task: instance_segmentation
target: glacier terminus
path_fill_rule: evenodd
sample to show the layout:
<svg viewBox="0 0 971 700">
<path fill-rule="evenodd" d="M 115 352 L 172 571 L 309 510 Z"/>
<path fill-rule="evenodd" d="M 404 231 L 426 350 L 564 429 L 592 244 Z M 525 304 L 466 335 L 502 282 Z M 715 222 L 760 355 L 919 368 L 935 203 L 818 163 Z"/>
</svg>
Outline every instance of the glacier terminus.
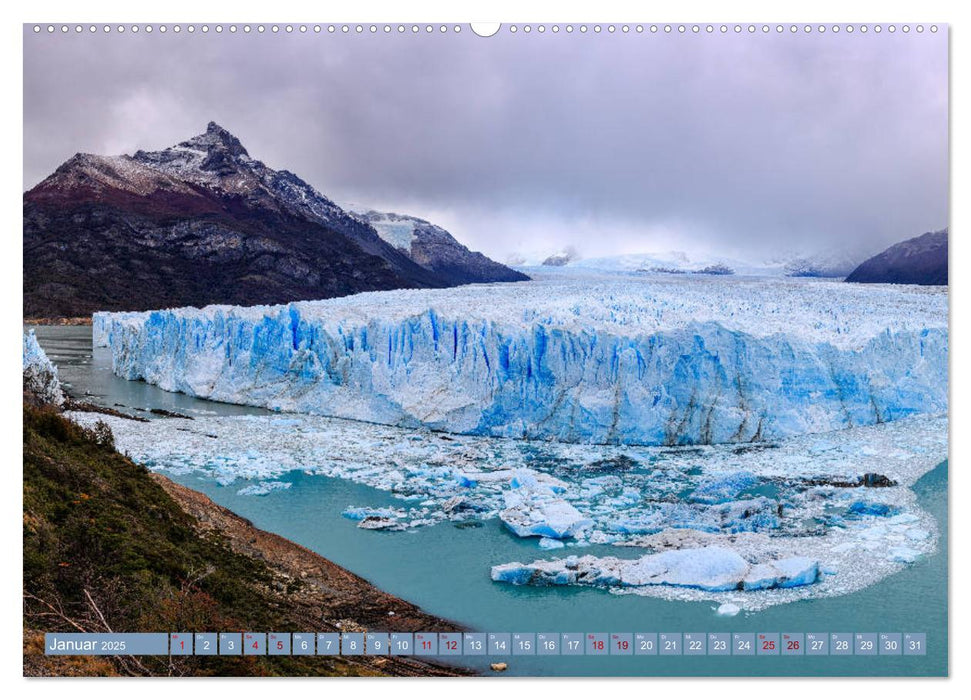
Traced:
<svg viewBox="0 0 971 700">
<path fill-rule="evenodd" d="M 288 411 L 463 434 L 597 444 L 686 445 L 754 442 L 887 422 L 911 415 L 947 412 L 947 290 L 893 286 L 865 287 L 818 280 L 699 277 L 683 278 L 573 272 L 548 273 L 531 282 L 368 293 L 321 301 L 258 307 L 213 306 L 132 313 L 99 313 L 94 316 L 95 344 L 109 346 L 115 374 L 197 397 Z"/>
</svg>

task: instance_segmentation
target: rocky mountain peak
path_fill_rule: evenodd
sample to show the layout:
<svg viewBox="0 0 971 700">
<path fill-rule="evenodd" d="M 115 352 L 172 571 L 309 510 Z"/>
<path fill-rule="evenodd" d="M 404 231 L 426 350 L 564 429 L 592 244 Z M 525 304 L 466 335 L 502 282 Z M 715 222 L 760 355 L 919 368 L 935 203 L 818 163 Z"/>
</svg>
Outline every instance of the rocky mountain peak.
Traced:
<svg viewBox="0 0 971 700">
<path fill-rule="evenodd" d="M 222 151 L 233 157 L 250 156 L 236 136 L 213 121 L 209 121 L 205 132 L 184 142 L 179 146 L 201 150 L 205 150 L 211 154 L 215 151 Z"/>
</svg>

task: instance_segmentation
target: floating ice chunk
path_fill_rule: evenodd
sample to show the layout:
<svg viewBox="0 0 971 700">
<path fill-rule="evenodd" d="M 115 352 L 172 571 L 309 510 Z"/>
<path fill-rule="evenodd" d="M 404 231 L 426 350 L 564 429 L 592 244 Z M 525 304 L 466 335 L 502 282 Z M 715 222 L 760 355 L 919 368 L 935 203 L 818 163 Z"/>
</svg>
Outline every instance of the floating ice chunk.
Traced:
<svg viewBox="0 0 971 700">
<path fill-rule="evenodd" d="M 773 588 L 790 588 L 814 583 L 820 578 L 819 562 L 806 557 L 791 557 L 754 565 L 744 578 L 743 583 L 744 590 L 759 590 Z"/>
<path fill-rule="evenodd" d="M 358 527 L 362 529 L 373 530 L 402 530 L 409 526 L 394 518 L 381 517 L 375 516 L 367 516 L 359 522 Z"/>
<path fill-rule="evenodd" d="M 574 507 L 564 500 L 553 496 L 526 490 L 518 489 L 504 494 L 506 508 L 500 512 L 500 518 L 507 527 L 520 537 L 529 537 L 534 536 L 560 539 L 573 536 L 592 525 L 594 521 L 585 517 Z"/>
<path fill-rule="evenodd" d="M 738 605 L 728 602 L 730 603 L 724 603 L 719 606 L 716 612 L 718 616 L 732 617 L 738 614 L 741 610 Z"/>
<path fill-rule="evenodd" d="M 538 545 L 541 549 L 549 550 L 562 548 L 566 545 L 562 541 L 555 539 L 544 537 L 539 540 Z"/>
<path fill-rule="evenodd" d="M 690 500 L 701 503 L 712 504 L 721 503 L 736 498 L 738 494 L 747 489 L 754 487 L 758 482 L 757 477 L 748 470 L 737 471 L 719 474 L 699 485 L 690 496 Z"/>
<path fill-rule="evenodd" d="M 882 503 L 858 500 L 852 503 L 847 510 L 850 517 L 877 516 L 884 517 L 894 515 L 898 512 L 898 509 L 890 505 Z"/>
<path fill-rule="evenodd" d="M 400 513 L 394 509 L 388 508 L 357 507 L 352 506 L 347 508 L 341 513 L 343 517 L 353 520 L 361 521 L 367 518 L 382 518 L 393 519 L 399 517 Z"/>
<path fill-rule="evenodd" d="M 911 540 L 916 542 L 928 540 L 931 536 L 928 531 L 920 528 L 908 528 L 905 533 L 906 537 Z"/>
<path fill-rule="evenodd" d="M 612 521 L 609 525 L 611 531 L 622 534 L 635 535 L 654 534 L 659 532 L 665 527 L 663 517 L 658 513 L 651 513 L 647 514 L 640 514 L 635 517 L 627 517 Z"/>
<path fill-rule="evenodd" d="M 260 496 L 268 494 L 274 491 L 288 489 L 292 486 L 292 482 L 270 481 L 266 481 L 247 486 L 237 491 L 237 495 L 253 495 Z"/>
<path fill-rule="evenodd" d="M 815 583 L 819 577 L 819 563 L 806 557 L 795 557 L 751 565 L 736 552 L 728 548 L 714 546 L 694 549 L 669 550 L 632 560 L 619 559 L 614 557 L 572 556 L 565 559 L 548 561 L 540 560 L 527 564 L 517 562 L 491 567 L 492 580 L 522 585 L 575 585 L 636 587 L 661 585 L 696 588 L 709 591 L 728 591 L 742 587 L 746 589 L 787 588 Z"/>
<path fill-rule="evenodd" d="M 507 527 L 520 537 L 538 536 L 559 539 L 572 536 L 593 525 L 593 520 L 582 515 L 572 504 L 555 494 L 563 492 L 565 486 L 559 480 L 544 474 L 539 474 L 530 470 L 516 470 L 510 481 L 511 489 L 503 493 L 505 509 L 500 512 L 500 518 Z"/>
<path fill-rule="evenodd" d="M 624 581 L 630 585 L 653 585 L 662 584 L 693 587 L 716 591 L 734 589 L 745 574 L 749 568 L 749 564 L 733 550 L 721 547 L 708 547 L 699 549 L 672 550 L 642 557 L 629 567 L 629 573 L 624 576 Z"/>
<path fill-rule="evenodd" d="M 902 546 L 893 548 L 888 552 L 888 557 L 891 561 L 905 563 L 913 563 L 921 555 L 918 551 L 909 547 Z"/>
</svg>

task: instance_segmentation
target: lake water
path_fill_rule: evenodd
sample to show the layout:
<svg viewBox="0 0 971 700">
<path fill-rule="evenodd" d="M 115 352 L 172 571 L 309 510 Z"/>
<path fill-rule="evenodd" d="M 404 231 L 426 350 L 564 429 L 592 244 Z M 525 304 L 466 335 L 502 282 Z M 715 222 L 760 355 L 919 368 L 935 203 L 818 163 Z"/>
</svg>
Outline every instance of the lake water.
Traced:
<svg viewBox="0 0 971 700">
<path fill-rule="evenodd" d="M 488 566 L 516 560 L 531 561 L 537 557 L 536 546 L 512 535 L 495 519 L 476 527 L 459 528 L 449 522 L 406 532 L 368 532 L 339 514 L 350 503 L 379 507 L 396 503 L 389 493 L 340 479 L 291 472 L 282 478 L 293 486 L 258 497 L 237 495 L 238 486 L 224 486 L 193 474 L 173 477 L 264 528 L 305 546 L 365 578 L 386 591 L 477 631 L 507 632 L 927 632 L 927 656 L 829 657 L 647 657 L 507 657 L 510 675 L 938 675 L 947 674 L 947 465 L 945 461 L 915 485 L 921 506 L 938 520 L 942 533 L 937 552 L 869 588 L 845 596 L 804 600 L 730 618 L 716 617 L 712 603 L 691 603 L 631 595 L 615 595 L 596 589 L 511 587 L 490 581 Z M 199 408 L 224 415 L 267 414 L 263 410 L 204 401 L 117 378 L 110 372 L 110 356 L 105 349 L 92 350 L 89 327 L 42 327 L 36 334 L 72 395 L 122 410 L 158 408 L 181 412 Z M 589 547 L 583 553 L 635 556 L 637 552 L 614 547 Z"/>
</svg>

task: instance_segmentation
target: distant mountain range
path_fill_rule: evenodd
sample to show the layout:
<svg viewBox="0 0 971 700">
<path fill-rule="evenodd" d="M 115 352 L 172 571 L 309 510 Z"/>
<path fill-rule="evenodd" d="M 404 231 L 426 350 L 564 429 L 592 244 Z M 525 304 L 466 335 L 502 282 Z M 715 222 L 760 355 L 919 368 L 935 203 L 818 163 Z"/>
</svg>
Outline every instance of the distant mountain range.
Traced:
<svg viewBox="0 0 971 700">
<path fill-rule="evenodd" d="M 829 267 L 820 264 L 812 258 L 793 257 L 765 262 L 744 260 L 718 256 L 692 257 L 680 250 L 662 253 L 629 254 L 599 258 L 582 259 L 570 262 L 569 267 L 595 270 L 665 274 L 695 274 L 761 276 L 807 276 L 820 277 L 839 276 Z"/>
<path fill-rule="evenodd" d="M 636 253 L 583 259 L 574 250 L 570 253 L 556 253 L 542 260 L 541 265 L 548 267 L 564 267 L 621 272 L 635 272 L 665 274 L 706 274 L 723 275 L 843 278 L 850 274 L 867 255 L 859 252 L 843 251 L 810 254 L 796 253 L 777 255 L 764 259 L 743 259 L 720 256 L 691 256 L 681 251 Z M 529 267 L 526 258 L 515 259 L 515 264 Z"/>
<path fill-rule="evenodd" d="M 402 288 L 445 287 L 464 283 L 519 280 L 528 278 L 460 245 L 450 234 L 424 221 L 392 214 L 413 227 L 416 244 L 407 249 L 391 243 L 368 222 L 369 215 L 352 215 L 286 169 L 277 171 L 252 158 L 236 137 L 212 121 L 204 133 L 162 151 L 116 156 L 77 154 L 23 196 L 24 316 L 29 317 L 84 316 L 98 310 L 133 310 L 213 304 L 266 304 L 340 296 L 363 291 Z"/>
<path fill-rule="evenodd" d="M 930 232 L 894 245 L 863 262 L 846 278 L 846 282 L 873 283 L 889 283 L 931 285 L 948 285 L 948 228 L 938 231 Z"/>
</svg>

